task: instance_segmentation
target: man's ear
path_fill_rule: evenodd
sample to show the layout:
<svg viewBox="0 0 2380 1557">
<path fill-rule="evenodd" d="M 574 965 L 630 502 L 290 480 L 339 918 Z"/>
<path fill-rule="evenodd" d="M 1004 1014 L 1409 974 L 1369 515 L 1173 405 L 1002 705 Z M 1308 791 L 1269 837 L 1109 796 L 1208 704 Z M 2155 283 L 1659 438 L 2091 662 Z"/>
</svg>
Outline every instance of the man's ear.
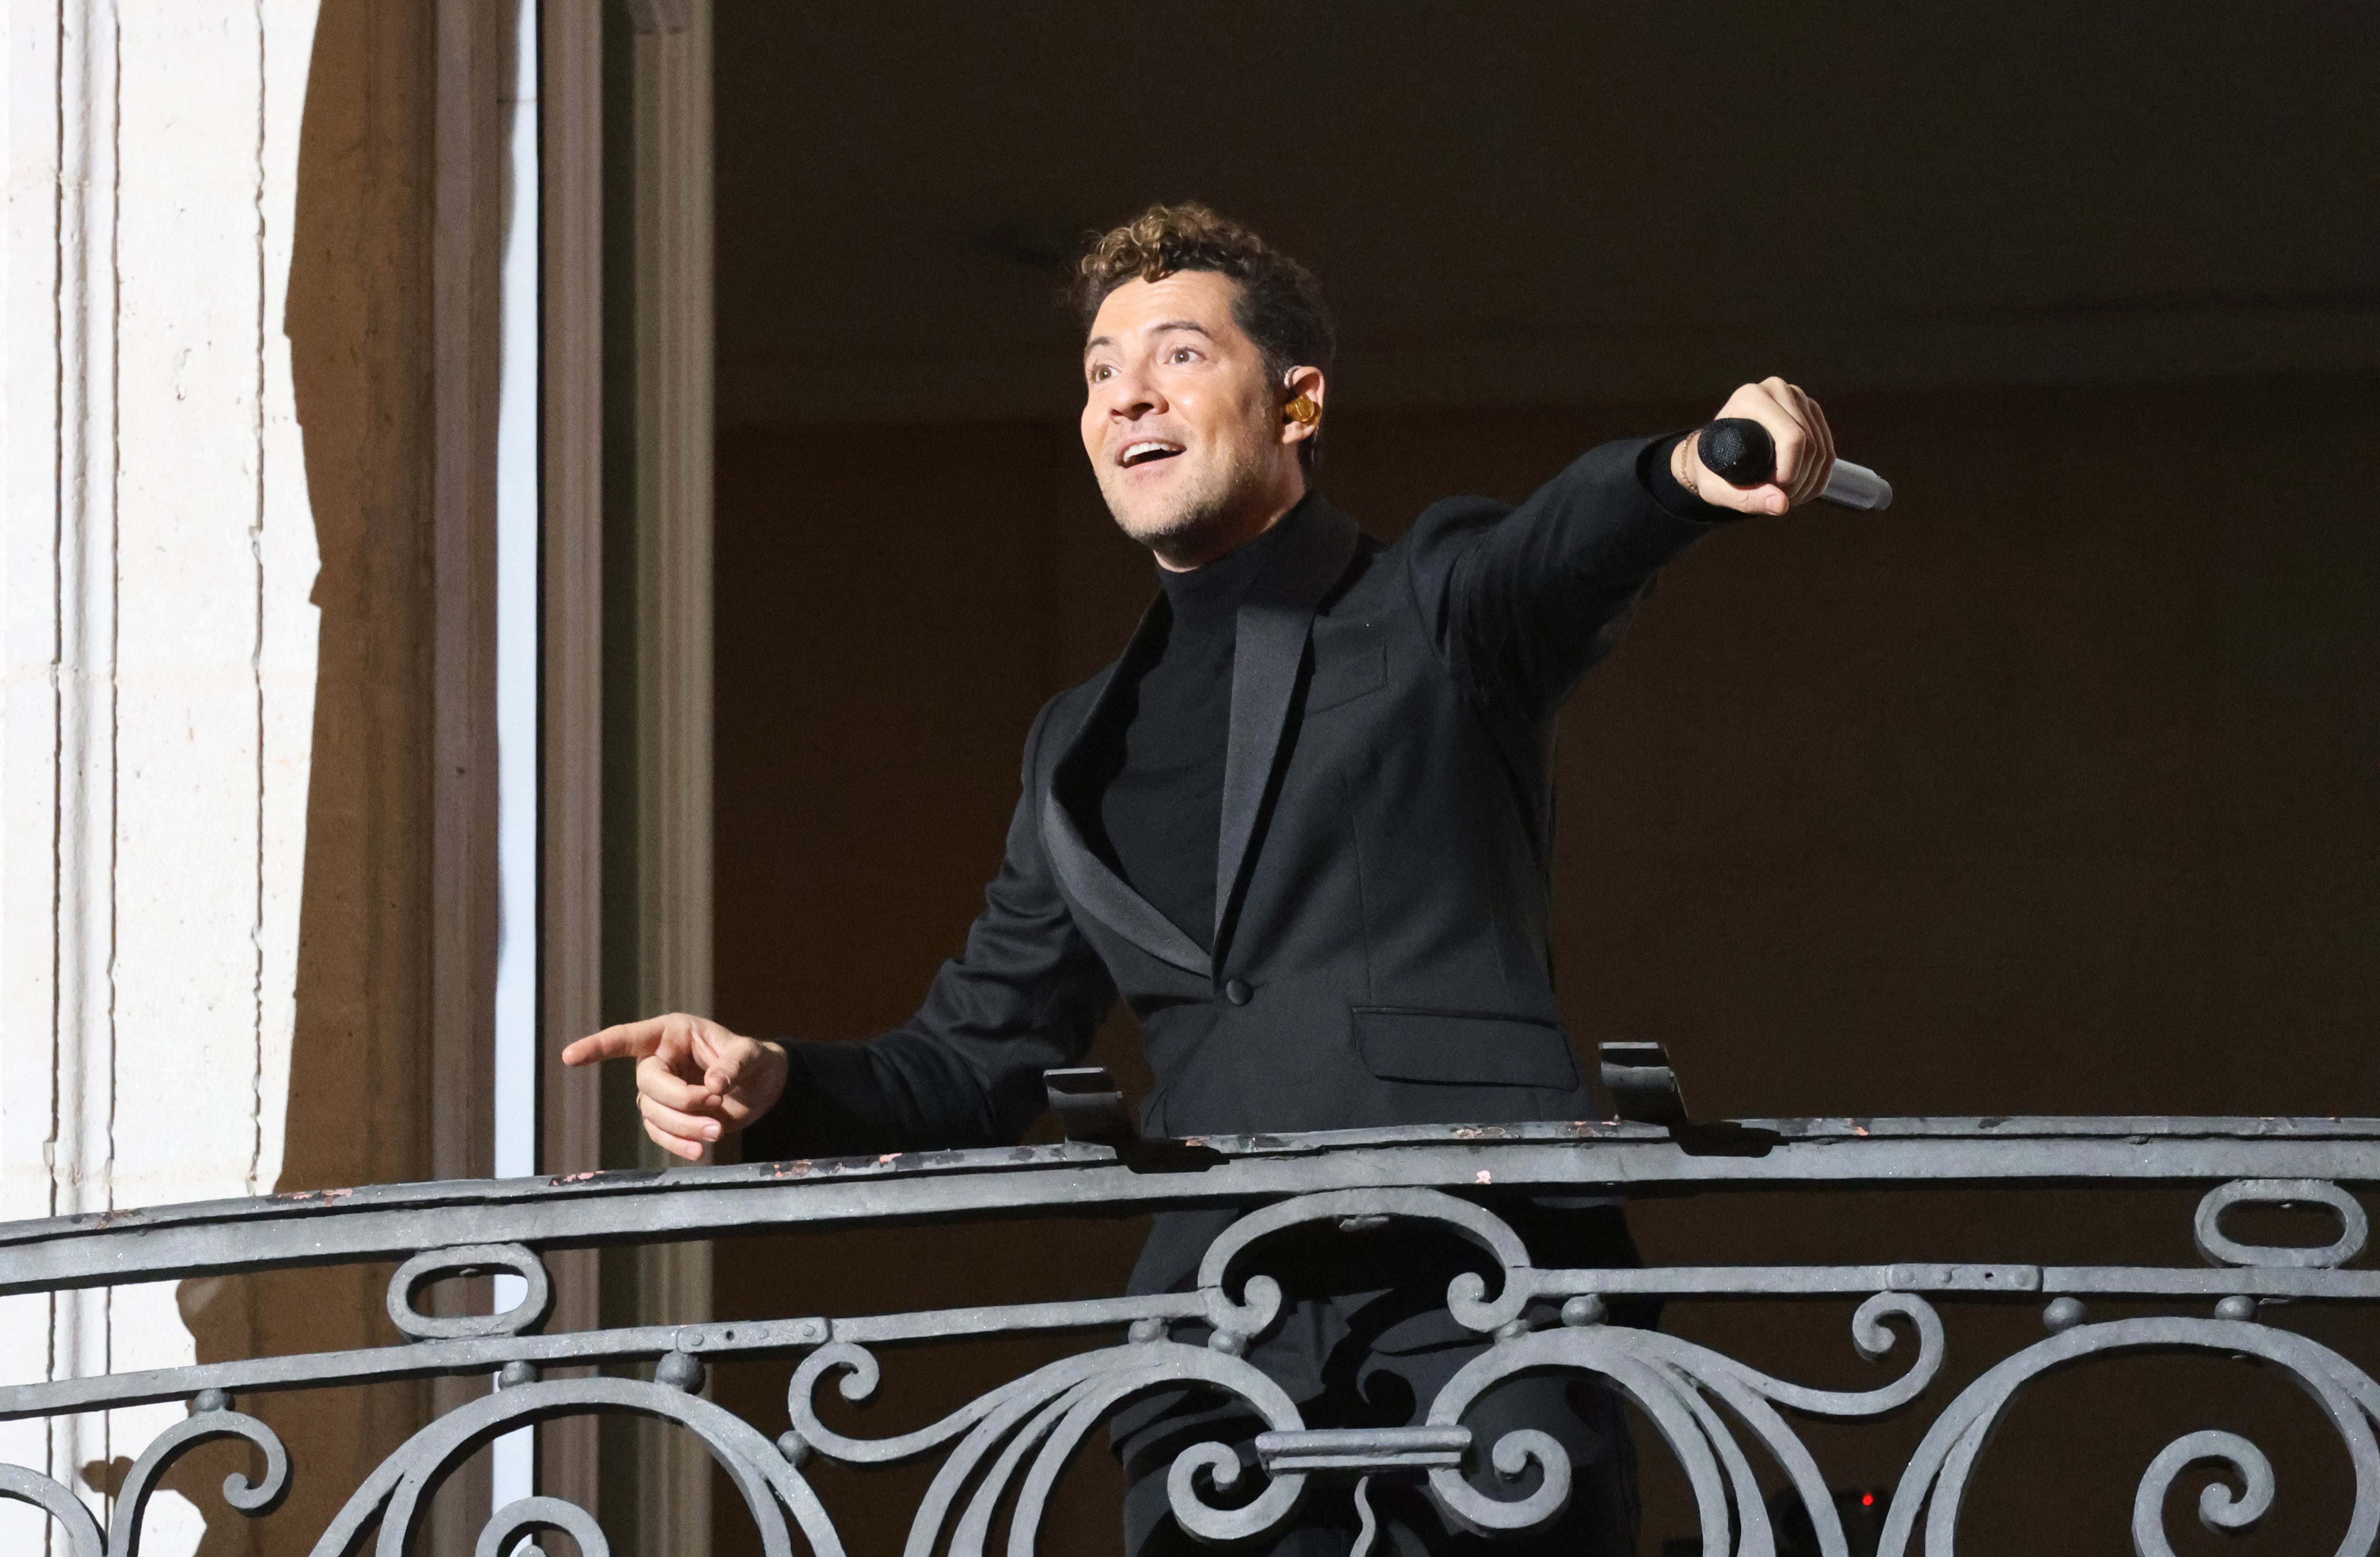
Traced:
<svg viewBox="0 0 2380 1557">
<path fill-rule="evenodd" d="M 1291 369 L 1283 377 L 1284 407 L 1281 438 L 1283 444 L 1294 444 L 1315 436 L 1320 427 L 1326 393 L 1325 374 L 1318 369 L 1307 365 Z"/>
</svg>

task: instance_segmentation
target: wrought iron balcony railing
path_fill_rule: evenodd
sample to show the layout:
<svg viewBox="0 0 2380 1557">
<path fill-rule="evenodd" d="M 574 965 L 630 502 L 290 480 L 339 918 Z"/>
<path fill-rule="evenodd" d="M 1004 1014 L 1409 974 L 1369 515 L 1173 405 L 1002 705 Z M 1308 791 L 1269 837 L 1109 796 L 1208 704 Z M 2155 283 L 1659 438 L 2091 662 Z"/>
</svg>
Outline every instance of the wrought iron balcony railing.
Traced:
<svg viewBox="0 0 2380 1557">
<path fill-rule="evenodd" d="M 2110 1353 L 2204 1352 L 2277 1368 L 2314 1399 L 2352 1461 L 2352 1507 L 2338 1552 L 2369 1553 L 2380 1530 L 2380 1387 L 2349 1357 L 2277 1322 L 2272 1305 L 2380 1300 L 2380 1271 L 2352 1269 L 2368 1230 L 2352 1188 L 2380 1182 L 2380 1120 L 2010 1118 L 1776 1121 L 1706 1127 L 1598 1123 L 1215 1138 L 1157 1152 L 1081 1144 L 527 1180 L 403 1185 L 0 1225 L 0 1295 L 336 1263 L 400 1261 L 386 1299 L 400 1344 L 0 1387 L 0 1420 L 52 1417 L 153 1402 L 188 1402 L 191 1415 L 152 1441 L 125 1479 L 107 1531 L 66 1486 L 30 1468 L 0 1465 L 0 1495 L 42 1508 L 74 1557 L 133 1557 L 148 1494 L 176 1458 L 207 1440 L 243 1439 L 261 1454 L 262 1473 L 225 1483 L 234 1507 L 264 1516 L 288 1489 L 289 1455 L 241 1397 L 403 1378 L 495 1373 L 500 1388 L 426 1425 L 362 1482 L 312 1548 L 318 1555 L 409 1551 L 430 1491 L 475 1450 L 522 1424 L 590 1412 L 638 1413 L 698 1434 L 737 1489 L 770 1557 L 843 1552 L 834 1518 L 804 1472 L 816 1460 L 867 1466 L 939 1457 L 907 1550 L 979 1553 L 1003 1524 L 1010 1553 L 1029 1552 L 1052 1486 L 1075 1450 L 1123 1402 L 1186 1382 L 1238 1397 L 1268 1422 L 1255 1478 L 1220 1445 L 1192 1446 L 1171 1466 L 1171 1506 L 1184 1528 L 1216 1541 L 1260 1534 L 1305 1498 L 1363 1498 L 1366 1478 L 1415 1480 L 1461 1524 L 1483 1532 L 1526 1532 L 1560 1512 L 1570 1473 L 1552 1440 L 1526 1429 L 1478 1442 L 1464 1419 L 1480 1393 L 1522 1369 L 1589 1369 L 1632 1398 L 1685 1471 L 1708 1553 L 1762 1554 L 1776 1549 L 1752 1450 L 1798 1489 L 1828 1557 L 1848 1551 L 1820 1466 L 1790 1418 L 1867 1418 L 1923 1405 L 1946 1357 L 1945 1304 L 2037 1305 L 2047 1332 L 1940 1403 L 1889 1499 L 1880 1550 L 1949 1557 L 1977 1454 L 2017 1391 L 2043 1374 Z M 1244 1208 L 1186 1293 L 1151 1296 L 547 1333 L 546 1252 L 818 1225 L 1096 1214 L 1203 1204 Z M 1504 1191 L 1607 1189 L 1622 1196 L 1960 1186 L 2203 1190 L 2192 1232 L 2204 1266 L 1915 1263 L 1565 1270 L 1540 1268 L 1492 1207 Z M 1455 1320 L 1493 1343 L 1443 1389 L 1418 1427 L 1335 1431 L 1301 1421 L 1297 1405 L 1239 1356 L 1275 1316 L 1280 1288 L 1264 1271 L 1267 1235 L 1300 1223 L 1375 1228 L 1382 1218 L 1436 1223 L 1475 1244 L 1494 1274 L 1456 1279 L 1443 1301 Z M 1855 1299 L 1851 1341 L 1872 1362 L 1900 1352 L 1896 1377 L 1863 1392 L 1804 1388 L 1674 1336 L 1605 1322 L 1615 1300 L 1638 1297 Z M 813 1397 L 830 1379 L 854 1401 L 876 1388 L 880 1349 L 911 1341 L 1079 1332 L 1086 1349 L 1016 1378 L 924 1429 L 876 1440 L 845 1435 L 822 1422 Z M 2212 1527 L 2248 1527 L 2274 1502 L 2272 1464 L 2243 1436 L 2207 1429 L 2171 1441 L 2138 1478 L 2131 1539 L 2143 1557 L 2172 1551 L 2162 1522 L 2168 1492 L 2192 1466 L 2212 1465 L 2197 1509 Z M 710 1361 L 772 1355 L 797 1358 L 783 1423 L 747 1423 L 701 1394 Z M 465 1270 L 517 1273 L 527 1299 L 494 1316 L 434 1320 L 415 1308 L 423 1285 Z M 589 1555 L 607 1550 L 591 1511 L 542 1496 L 498 1509 L 477 1548 L 489 1554 L 537 1530 L 565 1531 Z M 2274 1201 L 2327 1209 L 2338 1236 L 2321 1247 L 2248 1245 L 2225 1226 L 2234 1208 Z M 1484 1462 L 1532 1491 L 1498 1498 L 1465 1476 Z M 651 1365 L 650 1376 L 547 1377 L 591 1364 Z M 2085 1305 L 2105 1302 L 2150 1311 L 2098 1320 Z"/>
</svg>

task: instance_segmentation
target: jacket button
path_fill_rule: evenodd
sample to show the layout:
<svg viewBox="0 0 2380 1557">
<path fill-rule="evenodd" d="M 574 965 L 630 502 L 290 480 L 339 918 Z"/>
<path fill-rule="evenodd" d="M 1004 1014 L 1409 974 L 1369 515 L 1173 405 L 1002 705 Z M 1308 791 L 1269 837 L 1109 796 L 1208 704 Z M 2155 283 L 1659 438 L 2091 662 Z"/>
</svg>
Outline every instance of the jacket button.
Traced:
<svg viewBox="0 0 2380 1557">
<path fill-rule="evenodd" d="M 1237 977 L 1227 981 L 1222 990 L 1226 999 L 1234 1005 L 1246 1005 L 1252 998 L 1253 991 L 1249 984 Z"/>
</svg>

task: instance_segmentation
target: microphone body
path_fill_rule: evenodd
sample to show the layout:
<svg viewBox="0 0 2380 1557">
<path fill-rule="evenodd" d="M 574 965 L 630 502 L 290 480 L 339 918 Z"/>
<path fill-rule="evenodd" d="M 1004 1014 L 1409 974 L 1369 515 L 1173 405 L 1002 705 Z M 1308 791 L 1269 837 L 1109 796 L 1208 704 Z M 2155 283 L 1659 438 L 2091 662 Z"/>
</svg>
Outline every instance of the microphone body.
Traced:
<svg viewBox="0 0 2380 1557">
<path fill-rule="evenodd" d="M 1702 432 L 1697 456 L 1704 465 L 1730 484 L 1740 487 L 1756 486 L 1773 480 L 1775 466 L 1775 442 L 1763 425 L 1749 419 L 1729 418 L 1710 422 Z M 1838 457 L 1820 498 L 1832 504 L 1864 511 L 1879 511 L 1889 507 L 1893 495 L 1891 485 L 1874 469 Z"/>
</svg>

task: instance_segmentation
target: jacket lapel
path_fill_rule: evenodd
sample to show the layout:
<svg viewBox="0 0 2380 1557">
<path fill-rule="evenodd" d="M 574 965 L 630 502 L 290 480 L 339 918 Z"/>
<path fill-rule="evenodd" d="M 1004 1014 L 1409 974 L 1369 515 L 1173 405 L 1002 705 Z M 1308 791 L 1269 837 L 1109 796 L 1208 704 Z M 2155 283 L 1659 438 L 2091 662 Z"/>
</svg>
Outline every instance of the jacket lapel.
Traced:
<svg viewBox="0 0 2380 1557">
<path fill-rule="evenodd" d="M 1225 933 L 1271 785 L 1316 610 L 1352 562 L 1360 533 L 1355 522 L 1316 497 L 1311 511 L 1268 564 L 1237 616 L 1231 712 L 1219 834 L 1215 942 L 1219 956 L 1225 949 Z"/>
<path fill-rule="evenodd" d="M 1203 979 L 1212 978 L 1211 958 L 1192 939 L 1110 870 L 1082 837 L 1076 823 L 1053 791 L 1045 797 L 1041 821 L 1052 866 L 1070 892 L 1093 914 L 1141 949 L 1162 961 Z"/>
<path fill-rule="evenodd" d="M 1087 844 L 1062 795 L 1068 788 L 1068 771 L 1085 736 L 1107 717 L 1119 687 L 1130 685 L 1146 663 L 1170 617 L 1170 607 L 1161 592 L 1153 602 L 1083 719 L 1069 734 L 1043 796 L 1040 819 L 1045 846 L 1054 870 L 1070 894 L 1099 919 L 1148 955 L 1202 979 L 1211 978 L 1211 961 L 1207 952 L 1115 873 Z"/>
<path fill-rule="evenodd" d="M 1317 497 L 1257 580 L 1237 615 L 1230 720 L 1218 845 L 1216 942 L 1219 950 L 1257 832 L 1297 686 L 1312 616 L 1354 557 L 1360 533 L 1354 522 Z M 1133 683 L 1171 616 L 1162 594 L 1151 605 L 1082 720 L 1068 736 L 1044 794 L 1040 820 L 1046 848 L 1057 876 L 1075 898 L 1111 928 L 1151 956 L 1205 979 L 1215 976 L 1212 957 L 1111 869 L 1087 843 L 1066 799 L 1069 769 L 1085 736 L 1109 714 L 1118 688 Z"/>
</svg>

